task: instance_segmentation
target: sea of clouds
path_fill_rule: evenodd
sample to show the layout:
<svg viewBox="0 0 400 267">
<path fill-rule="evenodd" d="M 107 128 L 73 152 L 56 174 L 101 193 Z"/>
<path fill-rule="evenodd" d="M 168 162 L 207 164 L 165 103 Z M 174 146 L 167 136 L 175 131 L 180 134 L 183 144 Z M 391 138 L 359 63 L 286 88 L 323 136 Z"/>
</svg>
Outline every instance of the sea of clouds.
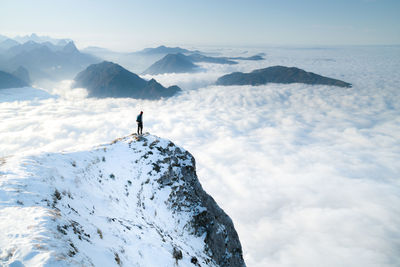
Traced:
<svg viewBox="0 0 400 267">
<path fill-rule="evenodd" d="M 69 89 L 70 81 L 65 81 L 58 86 L 41 91 L 26 88 L 26 95 L 20 101 L 21 89 L 14 96 L 12 90 L 0 91 L 0 157 L 6 157 L 14 154 L 83 149 L 132 133 L 136 130 L 135 117 L 140 110 L 144 110 L 144 131 L 169 139 L 191 152 L 196 157 L 198 176 L 203 186 L 232 218 L 242 243 L 247 266 L 400 266 L 400 47 L 295 47 L 279 48 L 270 47 L 262 49 L 251 49 L 246 55 L 258 52 L 266 52 L 265 61 L 243 61 L 237 65 L 201 64 L 208 71 L 201 73 L 142 76 L 146 78 L 154 77 L 165 86 L 177 84 L 185 90 L 179 96 L 157 101 L 126 99 L 86 99 L 84 89 Z M 221 75 L 235 71 L 247 71 L 273 65 L 294 66 L 326 76 L 344 80 L 353 84 L 353 88 L 345 88 L 297 84 L 285 85 L 272 84 L 261 86 L 213 86 L 214 81 Z M 235 56 L 244 49 L 224 51 Z"/>
</svg>

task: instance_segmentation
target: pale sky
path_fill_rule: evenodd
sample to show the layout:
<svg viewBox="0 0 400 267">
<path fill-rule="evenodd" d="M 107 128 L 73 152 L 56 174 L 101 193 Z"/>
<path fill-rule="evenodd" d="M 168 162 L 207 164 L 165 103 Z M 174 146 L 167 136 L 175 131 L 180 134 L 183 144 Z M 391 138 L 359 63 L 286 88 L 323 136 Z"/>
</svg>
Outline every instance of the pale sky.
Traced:
<svg viewBox="0 0 400 267">
<path fill-rule="evenodd" d="M 22 35 L 34 33 L 72 39 L 81 47 L 93 45 L 119 50 L 133 50 L 149 46 L 162 45 L 182 45 L 186 46 L 207 45 L 251 46 L 274 45 L 383 45 L 400 44 L 400 0 L 232 0 L 149 0 L 143 1 L 129 0 L 56 0 L 0 0 L 0 34 L 9 36 Z"/>
</svg>

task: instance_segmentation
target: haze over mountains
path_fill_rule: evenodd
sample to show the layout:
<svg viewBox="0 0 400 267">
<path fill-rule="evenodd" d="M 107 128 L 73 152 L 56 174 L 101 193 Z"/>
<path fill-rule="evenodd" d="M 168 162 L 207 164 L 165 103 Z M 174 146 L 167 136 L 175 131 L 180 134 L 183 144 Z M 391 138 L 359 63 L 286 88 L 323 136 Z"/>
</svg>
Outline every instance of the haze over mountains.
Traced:
<svg viewBox="0 0 400 267">
<path fill-rule="evenodd" d="M 191 50 L 179 47 L 169 47 L 161 45 L 157 47 L 151 48 L 146 48 L 142 50 L 138 51 L 128 52 L 118 52 L 103 48 L 99 47 L 90 47 L 83 49 L 83 51 L 108 61 L 115 62 L 125 67 L 131 71 L 135 73 L 142 73 L 154 63 L 162 58 L 166 55 L 170 53 L 174 54 L 177 53 L 195 53 L 199 51 L 195 50 Z"/>
<path fill-rule="evenodd" d="M 138 69 L 144 61 L 146 65 L 156 58 L 163 57 L 140 73 L 154 75 L 169 73 L 190 73 L 204 71 L 198 63 L 204 63 L 234 65 L 246 61 L 262 61 L 265 54 L 261 53 L 251 56 L 207 56 L 196 50 L 190 50 L 185 48 L 160 46 L 153 48 L 146 48 L 140 51 L 128 53 L 118 53 L 99 47 L 90 47 L 84 50 L 95 55 L 80 52 L 76 47 L 73 41 L 66 39 L 54 39 L 50 37 L 43 37 L 33 34 L 29 36 L 17 37 L 13 40 L 4 36 L 0 37 L 0 68 L 22 80 L 27 84 L 36 83 L 42 80 L 51 80 L 56 81 L 75 78 L 75 86 L 80 87 L 87 87 L 90 97 L 133 97 L 151 99 L 157 99 L 161 97 L 170 97 L 181 89 L 177 87 L 166 88 L 154 80 L 148 82 L 117 64 L 106 63 L 98 64 L 94 72 L 94 66 L 84 72 L 85 68 L 92 64 L 101 62 L 100 58 L 94 55 L 106 57 L 116 57 L 118 63 L 122 57 L 125 61 L 129 61 L 128 66 L 135 65 Z M 291 83 L 322 84 L 349 87 L 349 83 L 309 73 L 297 68 L 290 68 L 282 66 L 277 66 L 256 70 L 250 73 L 235 72 L 218 78 L 216 85 L 258 85 L 270 82 L 277 83 Z M 117 68 L 119 74 L 114 77 Z M 88 75 L 92 79 L 89 83 Z"/>
<path fill-rule="evenodd" d="M 37 43 L 37 42 L 30 40 L 22 44 L 18 44 L 0 52 L 0 69 L 2 69 L 10 72 L 22 66 L 28 71 L 32 81 L 36 81 L 46 79 L 50 80 L 71 79 L 78 72 L 89 65 L 100 61 L 100 59 L 88 54 L 82 53 L 76 48 L 75 44 L 71 41 L 65 44 L 61 41 L 62 45 L 56 45 L 50 42 Z"/>
<path fill-rule="evenodd" d="M 9 73 L 2 71 L 0 71 L 0 89 L 14 88 L 18 88 L 28 86 L 29 84 L 23 80 Z"/>
<path fill-rule="evenodd" d="M 171 54 L 175 54 L 179 53 L 183 54 L 194 53 L 199 53 L 198 49 L 194 51 L 186 49 L 179 47 L 167 47 L 163 45 L 162 45 L 155 48 L 146 48 L 142 50 L 137 52 L 133 52 L 132 54 L 143 54 L 152 55 L 156 54 L 160 55 Z"/>
<path fill-rule="evenodd" d="M 235 56 L 231 57 L 217 56 L 212 56 L 207 53 L 196 50 L 192 50 L 179 47 L 169 47 L 163 45 L 152 48 L 146 48 L 140 51 L 125 53 L 116 52 L 99 47 L 89 47 L 82 50 L 109 61 L 115 62 L 124 66 L 136 73 L 153 74 L 153 75 L 165 73 L 189 73 L 199 71 L 201 70 L 197 67 L 196 63 L 233 64 L 231 65 L 238 64 L 238 61 L 244 61 L 249 60 L 253 61 L 264 60 L 263 54 L 258 54 L 253 56 L 245 57 Z M 179 54 L 179 56 L 171 56 Z M 190 64 L 189 61 L 195 65 Z"/>
<path fill-rule="evenodd" d="M 194 53 L 186 55 L 181 53 L 174 54 L 168 54 L 153 64 L 142 73 L 154 75 L 166 73 L 188 73 L 200 71 L 202 70 L 200 66 L 193 63 L 204 63 L 223 64 L 234 65 L 239 63 L 231 59 L 242 60 L 252 60 L 256 61 L 265 59 L 261 55 L 257 55 L 249 57 L 216 57 L 206 56 L 199 53 Z"/>
<path fill-rule="evenodd" d="M 20 79 L 26 83 L 26 84 L 30 85 L 31 83 L 31 81 L 29 73 L 27 69 L 21 66 L 20 66 L 13 72 L 12 73 L 14 76 Z"/>
</svg>

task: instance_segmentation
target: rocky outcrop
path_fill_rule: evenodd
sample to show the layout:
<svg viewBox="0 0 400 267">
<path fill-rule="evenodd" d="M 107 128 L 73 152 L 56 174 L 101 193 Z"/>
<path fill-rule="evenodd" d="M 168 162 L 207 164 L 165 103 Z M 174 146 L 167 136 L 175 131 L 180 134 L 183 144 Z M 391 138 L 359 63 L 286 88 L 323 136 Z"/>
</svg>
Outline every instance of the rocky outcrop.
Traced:
<svg viewBox="0 0 400 267">
<path fill-rule="evenodd" d="M 194 233 L 198 236 L 205 236 L 206 251 L 210 254 L 212 259 L 220 266 L 245 266 L 243 258 L 241 245 L 232 221 L 228 215 L 219 207 L 213 198 L 204 191 L 197 177 L 196 173 L 195 160 L 192 155 L 178 148 L 172 150 L 168 149 L 160 149 L 161 155 L 168 156 L 161 162 L 166 162 L 169 166 L 167 170 L 157 181 L 161 186 L 170 186 L 174 184 L 179 184 L 177 187 L 173 186 L 169 198 L 170 208 L 179 211 L 186 211 L 195 210 L 190 224 Z M 191 163 L 186 165 L 178 172 L 173 170 L 173 166 L 179 165 L 179 158 L 184 158 Z M 168 146 L 175 147 L 174 143 L 169 143 Z"/>
<path fill-rule="evenodd" d="M 109 144 L 99 146 L 91 150 L 65 153 L 49 153 L 32 156 L 15 156 L 6 158 L 0 161 L 0 193 L 2 197 L 0 217 L 0 246 L 2 250 L 1 259 L 5 265 L 48 266 L 69 266 L 73 265 L 98 266 L 245 266 L 240 242 L 231 219 L 203 189 L 197 177 L 195 161 L 191 154 L 167 140 L 147 134 L 141 137 L 133 135 L 118 139 Z"/>
<path fill-rule="evenodd" d="M 301 69 L 293 67 L 278 66 L 268 67 L 269 68 L 259 69 L 255 70 L 249 73 L 236 72 L 220 77 L 215 84 L 220 85 L 261 85 L 269 83 L 281 83 L 285 84 L 296 83 L 302 83 L 314 85 L 329 85 L 343 87 L 351 87 L 351 84 L 343 81 L 322 76 L 311 72 L 307 72 Z"/>
</svg>

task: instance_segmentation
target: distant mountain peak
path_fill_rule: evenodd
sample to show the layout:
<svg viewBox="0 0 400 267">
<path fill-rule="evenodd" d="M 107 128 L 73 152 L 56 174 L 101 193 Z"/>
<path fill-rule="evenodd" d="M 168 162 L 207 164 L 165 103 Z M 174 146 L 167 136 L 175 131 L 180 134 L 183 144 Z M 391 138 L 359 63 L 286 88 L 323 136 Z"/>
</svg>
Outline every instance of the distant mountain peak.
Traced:
<svg viewBox="0 0 400 267">
<path fill-rule="evenodd" d="M 25 42 L 24 41 L 23 45 L 31 45 L 38 44 L 38 43 L 32 40 L 29 40 Z"/>
<path fill-rule="evenodd" d="M 75 79 L 75 87 L 79 87 L 86 88 L 89 93 L 89 97 L 105 98 L 106 97 L 126 97 L 142 99 L 158 99 L 164 97 L 169 97 L 181 90 L 178 86 L 165 88 L 154 79 L 147 81 L 139 77 L 138 75 L 127 70 L 121 66 L 112 62 L 104 61 L 100 63 L 91 65 L 77 75 Z"/>
<path fill-rule="evenodd" d="M 79 51 L 76 47 L 73 41 L 71 41 L 67 43 L 64 47 L 62 51 L 68 53 L 79 53 Z"/>
<path fill-rule="evenodd" d="M 181 53 L 174 54 L 168 54 L 158 61 L 153 64 L 147 69 L 142 73 L 154 75 L 166 73 L 180 73 L 193 72 L 199 69 L 198 65 L 193 64 L 189 57 L 186 56 Z"/>
<path fill-rule="evenodd" d="M 21 43 L 23 43 L 30 40 L 38 43 L 42 43 L 48 41 L 56 45 L 61 41 L 72 41 L 69 39 L 60 39 L 52 38 L 48 36 L 41 36 L 35 33 L 31 33 L 30 35 L 20 36 L 15 36 L 13 39 Z"/>
</svg>

